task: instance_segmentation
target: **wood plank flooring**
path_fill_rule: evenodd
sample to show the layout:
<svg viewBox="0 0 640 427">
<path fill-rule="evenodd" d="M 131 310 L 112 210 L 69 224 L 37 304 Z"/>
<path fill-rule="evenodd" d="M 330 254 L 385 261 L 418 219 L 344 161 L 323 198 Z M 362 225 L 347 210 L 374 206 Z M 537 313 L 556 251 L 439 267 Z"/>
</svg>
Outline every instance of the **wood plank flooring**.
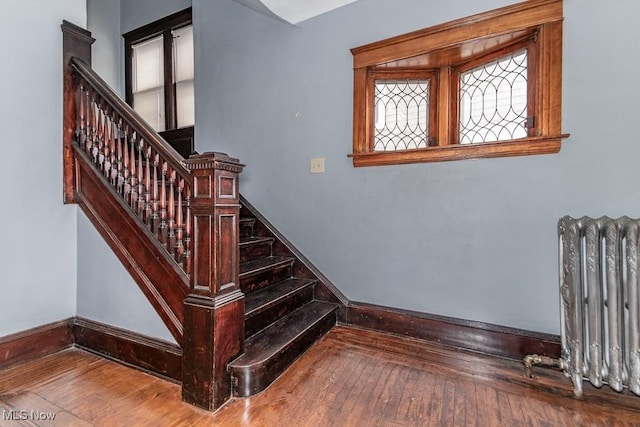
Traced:
<svg viewBox="0 0 640 427">
<path fill-rule="evenodd" d="M 587 385 L 584 399 L 574 399 L 571 394 L 571 384 L 557 372 L 539 368 L 535 380 L 524 379 L 520 363 L 443 348 L 407 339 L 352 328 L 338 326 L 303 355 L 281 378 L 259 395 L 246 399 L 234 399 L 213 415 L 182 402 L 178 385 L 77 349 L 71 349 L 0 372 L 0 426 L 190 426 L 211 425 L 234 426 L 493 426 L 625 426 L 640 425 L 640 398 L 593 388 Z M 55 413 L 55 420 L 45 419 Z"/>
</svg>

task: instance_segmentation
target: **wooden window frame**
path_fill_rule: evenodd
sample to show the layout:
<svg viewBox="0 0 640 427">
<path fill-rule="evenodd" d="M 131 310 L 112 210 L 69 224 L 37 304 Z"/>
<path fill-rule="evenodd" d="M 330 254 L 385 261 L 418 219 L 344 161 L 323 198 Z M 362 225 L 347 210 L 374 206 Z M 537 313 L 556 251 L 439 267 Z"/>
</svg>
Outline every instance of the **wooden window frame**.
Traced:
<svg viewBox="0 0 640 427">
<path fill-rule="evenodd" d="M 350 155 L 355 167 L 395 164 L 556 153 L 561 149 L 561 140 L 570 136 L 561 132 L 562 29 L 563 13 L 562 0 L 530 0 L 509 6 L 351 49 L 354 65 L 353 151 Z M 459 73 L 527 46 L 528 100 L 528 116 L 533 118 L 527 137 L 505 141 L 467 144 L 458 144 L 459 122 Z M 433 73 L 437 75 L 437 90 L 434 104 L 436 132 L 435 145 L 422 149 L 387 151 L 373 151 L 374 94 L 372 76 L 385 70 Z"/>
<path fill-rule="evenodd" d="M 139 28 L 123 34 L 125 45 L 125 101 L 133 107 L 133 69 L 132 65 L 133 51 L 133 46 L 161 35 L 163 36 L 164 96 L 165 118 L 165 131 L 159 132 L 184 157 L 188 157 L 193 151 L 194 126 L 177 127 L 176 85 L 174 81 L 173 58 L 173 46 L 172 31 L 192 25 L 192 8 L 187 8 Z"/>
<path fill-rule="evenodd" d="M 531 118 L 535 119 L 537 111 L 536 108 L 536 94 L 539 83 L 538 79 L 537 58 L 537 32 L 534 32 L 525 39 L 499 48 L 484 55 L 476 57 L 465 63 L 457 66 L 453 68 L 451 87 L 451 102 L 456 104 L 452 110 L 452 125 L 450 130 L 451 136 L 447 141 L 450 145 L 459 143 L 460 101 L 460 78 L 463 73 L 481 65 L 486 64 L 506 56 L 512 53 L 525 49 L 527 50 L 527 118 Z M 527 126 L 528 137 L 536 137 L 536 126 Z M 492 144 L 505 142 L 501 141 L 489 142 L 486 144 Z"/>
</svg>

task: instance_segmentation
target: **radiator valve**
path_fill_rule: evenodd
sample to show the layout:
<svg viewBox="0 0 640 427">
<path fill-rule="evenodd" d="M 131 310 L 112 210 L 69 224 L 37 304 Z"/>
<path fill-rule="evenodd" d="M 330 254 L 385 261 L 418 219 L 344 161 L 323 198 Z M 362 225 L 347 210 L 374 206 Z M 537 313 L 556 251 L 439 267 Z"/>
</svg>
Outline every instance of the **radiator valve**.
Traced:
<svg viewBox="0 0 640 427">
<path fill-rule="evenodd" d="M 557 359 L 546 356 L 539 355 L 533 354 L 535 355 L 528 355 L 524 357 L 523 362 L 525 369 L 525 378 L 532 378 L 532 369 L 534 365 L 539 365 L 549 367 L 553 367 L 561 369 L 565 369 L 565 364 L 562 358 Z"/>
</svg>

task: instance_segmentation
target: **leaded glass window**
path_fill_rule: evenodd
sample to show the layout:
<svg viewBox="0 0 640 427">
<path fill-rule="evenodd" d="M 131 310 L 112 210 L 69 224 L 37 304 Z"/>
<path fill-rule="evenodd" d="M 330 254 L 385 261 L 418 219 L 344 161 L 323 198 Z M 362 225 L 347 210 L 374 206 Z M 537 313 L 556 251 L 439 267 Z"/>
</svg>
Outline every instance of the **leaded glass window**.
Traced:
<svg viewBox="0 0 640 427">
<path fill-rule="evenodd" d="M 393 80 L 378 80 L 374 82 L 375 94 L 375 128 L 374 151 L 402 150 L 424 148 L 428 147 L 429 137 L 429 107 L 430 79 L 409 79 Z"/>
<path fill-rule="evenodd" d="M 527 67 L 527 49 L 522 49 L 461 73 L 459 88 L 459 144 L 467 144 L 511 140 L 527 137 L 527 129 L 526 125 L 528 106 L 527 94 L 528 90 Z"/>
</svg>

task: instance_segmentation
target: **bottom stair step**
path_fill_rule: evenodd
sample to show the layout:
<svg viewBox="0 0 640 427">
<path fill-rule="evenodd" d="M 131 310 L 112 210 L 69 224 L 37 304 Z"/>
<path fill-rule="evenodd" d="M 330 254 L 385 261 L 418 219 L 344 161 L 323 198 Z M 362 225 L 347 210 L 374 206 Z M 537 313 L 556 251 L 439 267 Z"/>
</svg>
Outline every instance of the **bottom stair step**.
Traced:
<svg viewBox="0 0 640 427">
<path fill-rule="evenodd" d="M 245 353 L 230 363 L 228 367 L 233 379 L 233 395 L 241 397 L 246 397 L 262 391 L 276 379 L 292 362 L 309 348 L 316 340 L 322 336 L 336 324 L 337 304 L 316 301 L 312 301 L 287 315 L 245 341 Z"/>
<path fill-rule="evenodd" d="M 303 305 L 313 300 L 313 285 L 316 280 L 301 278 L 288 278 L 283 281 L 275 283 L 265 288 L 249 293 L 245 295 L 245 337 L 247 338 L 263 329 L 270 324 L 274 322 Z"/>
</svg>

